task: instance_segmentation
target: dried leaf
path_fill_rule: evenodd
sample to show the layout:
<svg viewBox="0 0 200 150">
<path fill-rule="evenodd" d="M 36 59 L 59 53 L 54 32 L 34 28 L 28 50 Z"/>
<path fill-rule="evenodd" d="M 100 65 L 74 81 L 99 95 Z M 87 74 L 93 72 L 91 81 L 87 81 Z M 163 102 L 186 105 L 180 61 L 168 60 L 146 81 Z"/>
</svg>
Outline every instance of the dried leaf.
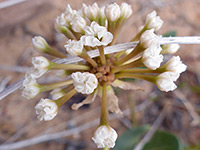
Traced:
<svg viewBox="0 0 200 150">
<path fill-rule="evenodd" d="M 118 87 L 124 90 L 140 90 L 144 91 L 145 90 L 141 87 L 137 86 L 134 84 L 129 82 L 125 82 L 117 79 L 117 80 L 114 81 L 111 85 L 115 87 Z"/>
<path fill-rule="evenodd" d="M 117 96 L 115 94 L 111 86 L 108 86 L 107 95 L 107 107 L 108 111 L 118 114 L 121 116 L 123 116 L 123 112 L 120 110 L 118 102 L 119 101 Z"/>
<path fill-rule="evenodd" d="M 94 102 L 95 99 L 97 94 L 97 90 L 96 90 L 93 95 L 89 95 L 85 98 L 87 99 L 85 99 L 81 102 L 76 104 L 73 104 L 71 108 L 74 110 L 78 110 L 79 108 L 85 104 L 92 104 L 90 103 Z"/>
</svg>

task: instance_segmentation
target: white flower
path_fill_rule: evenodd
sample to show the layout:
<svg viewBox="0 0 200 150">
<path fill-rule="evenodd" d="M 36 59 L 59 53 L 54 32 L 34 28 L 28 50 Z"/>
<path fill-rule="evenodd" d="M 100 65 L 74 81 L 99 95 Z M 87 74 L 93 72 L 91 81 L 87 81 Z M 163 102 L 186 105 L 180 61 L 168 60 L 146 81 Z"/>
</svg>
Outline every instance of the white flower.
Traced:
<svg viewBox="0 0 200 150">
<path fill-rule="evenodd" d="M 160 19 L 159 15 L 158 17 L 156 11 L 155 11 L 151 12 L 151 13 L 147 15 L 146 20 L 146 25 L 148 29 L 155 29 L 153 30 L 158 31 L 161 27 L 163 23 L 164 22 Z"/>
<path fill-rule="evenodd" d="M 58 109 L 58 107 L 56 103 L 55 102 L 55 101 L 48 99 L 43 99 L 43 97 L 35 107 L 36 113 L 37 115 L 38 113 L 38 118 L 41 122 L 42 120 L 47 121 L 51 120 L 57 115 Z"/>
<path fill-rule="evenodd" d="M 170 44 L 168 45 L 163 45 L 162 48 L 163 48 L 162 53 L 171 54 L 173 54 L 177 52 L 180 47 L 180 45 L 178 44 Z"/>
<path fill-rule="evenodd" d="M 179 56 L 173 56 L 166 64 L 166 69 L 169 71 L 171 71 L 179 74 L 183 72 L 187 69 L 187 66 L 184 64 L 182 62 Z"/>
<path fill-rule="evenodd" d="M 152 46 L 148 48 L 144 51 L 142 58 L 143 64 L 148 68 L 152 70 L 154 70 L 160 67 L 160 65 L 163 60 L 163 55 L 161 55 L 159 54 L 162 49 L 161 48 L 161 47 Z"/>
<path fill-rule="evenodd" d="M 30 76 L 28 78 L 27 76 L 23 82 L 23 86 L 24 88 L 22 92 L 22 96 L 28 99 L 33 98 L 39 94 L 40 93 L 40 89 L 38 84 L 37 83 L 35 79 Z"/>
<path fill-rule="evenodd" d="M 84 30 L 85 32 L 85 36 L 83 36 L 82 35 L 81 40 L 84 45 L 95 47 L 93 46 L 99 46 L 103 45 L 105 46 L 107 45 L 112 41 L 113 37 L 112 33 L 108 32 L 106 28 L 102 26 L 101 26 L 95 22 L 93 21 L 90 26 L 91 27 L 87 26 L 86 26 Z"/>
<path fill-rule="evenodd" d="M 85 27 L 86 25 L 86 20 L 81 16 L 77 13 L 76 16 L 75 14 L 71 22 L 70 23 L 72 27 L 73 31 L 81 33 Z"/>
<path fill-rule="evenodd" d="M 121 16 L 123 19 L 127 19 L 131 16 L 132 12 L 132 10 L 131 5 L 129 5 L 126 3 L 122 3 L 120 7 L 121 12 Z"/>
<path fill-rule="evenodd" d="M 82 10 L 84 15 L 88 18 L 92 20 L 98 19 L 97 18 L 99 14 L 99 8 L 97 4 L 98 3 L 95 3 L 92 5 L 86 6 L 88 5 L 83 4 L 83 6 Z"/>
<path fill-rule="evenodd" d="M 76 91 L 81 93 L 84 94 L 90 94 L 97 88 L 98 82 L 98 81 L 95 75 L 91 73 L 85 72 L 84 73 L 78 72 L 74 72 L 76 73 L 72 73 L 71 78 L 72 76 L 74 86 L 75 86 Z"/>
<path fill-rule="evenodd" d="M 34 67 L 34 68 L 41 69 L 48 69 L 48 67 L 50 64 L 49 60 L 46 58 L 42 56 L 37 56 L 39 57 L 33 57 L 32 59 L 32 63 Z"/>
<path fill-rule="evenodd" d="M 107 19 L 113 22 L 118 20 L 121 14 L 121 11 L 119 5 L 115 3 L 109 5 L 105 8 L 105 12 Z"/>
<path fill-rule="evenodd" d="M 109 148 L 113 148 L 115 146 L 115 142 L 118 136 L 116 131 L 112 128 L 109 126 L 104 125 L 99 127 L 98 127 L 94 134 L 94 137 L 91 139 L 94 141 L 98 148 L 103 148 L 107 146 Z"/>
<path fill-rule="evenodd" d="M 159 42 L 160 38 L 161 37 L 159 37 L 155 34 L 154 33 L 154 29 L 150 29 L 152 30 L 147 30 L 141 35 L 140 40 L 141 45 L 145 48 L 147 48 L 153 45 L 155 46 L 155 45 L 159 46 L 161 44 Z"/>
<path fill-rule="evenodd" d="M 83 45 L 81 41 L 69 40 L 68 40 L 66 45 L 64 46 L 66 49 L 66 50 L 70 55 L 75 56 L 80 55 L 82 53 L 83 49 Z"/>
<path fill-rule="evenodd" d="M 64 97 L 64 94 L 66 93 L 62 92 L 62 88 L 57 88 L 53 90 L 50 92 L 50 93 L 52 97 L 53 101 L 54 100 L 61 98 L 63 95 Z"/>
<path fill-rule="evenodd" d="M 161 91 L 166 91 L 166 92 L 175 90 L 177 87 L 174 83 L 172 77 L 171 78 L 171 73 L 169 72 L 165 72 L 163 73 L 162 73 L 159 75 L 157 81 L 156 79 L 156 83 L 158 87 Z"/>
<path fill-rule="evenodd" d="M 36 37 L 32 38 L 32 43 L 33 47 L 39 50 L 45 51 L 49 46 L 44 38 L 40 36 L 34 36 Z"/>
</svg>

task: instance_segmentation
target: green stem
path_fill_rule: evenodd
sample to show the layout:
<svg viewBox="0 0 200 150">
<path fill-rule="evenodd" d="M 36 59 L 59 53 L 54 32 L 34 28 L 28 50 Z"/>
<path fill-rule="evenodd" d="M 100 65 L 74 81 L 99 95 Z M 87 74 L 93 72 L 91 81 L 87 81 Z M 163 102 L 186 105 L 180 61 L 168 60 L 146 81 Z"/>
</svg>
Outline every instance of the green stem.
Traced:
<svg viewBox="0 0 200 150">
<path fill-rule="evenodd" d="M 76 40 L 76 38 L 72 32 L 66 27 L 60 26 L 59 28 L 60 32 L 64 34 L 68 39 Z"/>
<path fill-rule="evenodd" d="M 116 73 L 126 69 L 137 67 L 139 67 L 143 66 L 142 59 L 143 58 L 140 58 L 135 61 L 131 62 L 131 63 L 120 66 L 115 66 L 117 67 L 112 68 L 111 72 L 114 73 Z"/>
<path fill-rule="evenodd" d="M 130 78 L 137 79 L 141 79 L 154 83 L 156 83 L 156 76 L 145 75 L 141 74 L 126 73 L 119 73 L 114 76 L 117 78 Z"/>
<path fill-rule="evenodd" d="M 49 69 L 58 69 L 73 70 L 90 70 L 90 67 L 85 65 L 71 64 L 61 64 L 50 62 Z"/>
<path fill-rule="evenodd" d="M 104 52 L 104 47 L 103 46 L 99 46 L 98 48 L 99 50 L 100 58 L 102 65 L 105 65 L 106 63 L 106 58 Z"/>
<path fill-rule="evenodd" d="M 155 70 L 145 69 L 147 68 L 143 69 L 139 68 L 135 68 L 133 69 L 129 69 L 123 70 L 120 72 L 127 73 L 162 73 L 166 71 L 166 69 L 164 68 L 159 68 Z"/>
<path fill-rule="evenodd" d="M 47 47 L 47 49 L 43 52 L 52 56 L 54 56 L 60 58 L 65 58 L 68 56 L 56 50 L 51 48 L 52 47 Z"/>
<path fill-rule="evenodd" d="M 144 33 L 145 30 L 147 30 L 146 26 L 131 40 L 131 42 L 138 41 L 143 33 Z"/>
<path fill-rule="evenodd" d="M 106 146 L 106 148 L 105 146 L 103 150 L 108 150 L 110 149 Z"/>
<path fill-rule="evenodd" d="M 133 125 L 133 127 L 136 127 L 137 125 L 136 113 L 135 108 L 135 100 L 132 98 L 131 97 L 129 94 L 128 98 L 131 112 L 131 118 Z"/>
<path fill-rule="evenodd" d="M 55 89 L 56 88 L 58 88 L 64 86 L 69 85 L 73 83 L 73 82 L 72 78 L 71 80 L 69 80 L 61 82 L 49 84 L 43 84 L 39 85 L 40 89 L 40 92 L 43 92 Z"/>
<path fill-rule="evenodd" d="M 115 63 L 115 65 L 119 65 L 122 64 L 132 58 L 137 55 L 143 51 L 144 51 L 144 49 L 140 44 L 139 42 L 132 52 L 125 56 Z"/>
<path fill-rule="evenodd" d="M 97 63 L 88 55 L 86 51 L 83 51 L 79 56 L 84 59 L 88 62 L 94 67 L 97 67 Z"/>
<path fill-rule="evenodd" d="M 103 83 L 102 90 L 102 95 L 101 110 L 100 125 L 107 125 L 105 126 L 109 125 L 108 117 L 107 102 L 107 96 L 106 83 Z"/>
<path fill-rule="evenodd" d="M 72 89 L 72 90 L 67 93 L 67 94 L 60 98 L 55 101 L 59 108 L 61 105 L 62 105 L 68 100 L 75 94 L 76 94 L 77 91 L 74 89 Z"/>
</svg>

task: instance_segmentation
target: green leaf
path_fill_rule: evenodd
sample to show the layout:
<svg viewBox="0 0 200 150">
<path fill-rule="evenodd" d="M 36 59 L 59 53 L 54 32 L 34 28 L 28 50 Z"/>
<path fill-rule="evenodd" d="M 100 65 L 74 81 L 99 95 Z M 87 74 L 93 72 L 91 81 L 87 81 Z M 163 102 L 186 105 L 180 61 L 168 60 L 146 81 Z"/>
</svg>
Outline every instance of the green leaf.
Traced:
<svg viewBox="0 0 200 150">
<path fill-rule="evenodd" d="M 138 143 L 142 136 L 149 130 L 149 126 L 145 125 L 147 126 L 142 126 L 134 128 L 131 129 L 127 131 L 120 136 L 116 142 L 116 144 L 114 148 L 116 150 L 133 150 L 134 146 Z"/>
<path fill-rule="evenodd" d="M 177 34 L 177 32 L 173 30 L 168 32 L 164 34 L 163 33 L 163 37 L 175 37 Z"/>
<path fill-rule="evenodd" d="M 168 132 L 164 131 L 157 131 L 148 143 L 144 146 L 143 150 L 180 150 L 180 143 L 177 137 L 174 135 Z"/>
</svg>

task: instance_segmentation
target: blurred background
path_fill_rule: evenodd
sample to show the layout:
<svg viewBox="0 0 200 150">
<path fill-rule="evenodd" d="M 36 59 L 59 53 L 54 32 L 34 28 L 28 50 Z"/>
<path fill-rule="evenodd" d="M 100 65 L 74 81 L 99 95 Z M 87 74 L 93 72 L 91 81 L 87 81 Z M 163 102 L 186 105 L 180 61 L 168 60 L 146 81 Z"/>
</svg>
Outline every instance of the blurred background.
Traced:
<svg viewBox="0 0 200 150">
<path fill-rule="evenodd" d="M 33 49 L 31 45 L 31 40 L 33 36 L 38 35 L 45 37 L 50 44 L 62 51 L 66 39 L 54 30 L 54 24 L 55 18 L 63 12 L 68 3 L 74 9 L 80 9 L 83 3 L 88 4 L 92 4 L 96 2 L 101 6 L 116 2 L 119 4 L 126 2 L 132 6 L 133 14 L 125 24 L 119 36 L 118 43 L 128 42 L 135 34 L 139 26 L 143 25 L 147 14 L 156 9 L 158 14 L 164 21 L 163 27 L 159 30 L 159 34 L 173 33 L 177 36 L 185 36 L 200 35 L 200 0 L 120 0 L 116 1 L 112 0 L 34 0 L 27 0 L 14 5 L 4 5 L 9 0 L 0 0 L 0 92 L 9 85 L 24 76 L 25 71 L 31 66 L 31 58 L 40 54 Z M 191 145 L 196 145 L 200 140 L 200 129 L 198 125 L 193 126 L 192 121 L 198 120 L 193 113 L 200 114 L 200 67 L 200 45 L 181 45 L 180 49 L 177 53 L 188 67 L 187 71 L 183 73 L 177 83 L 179 87 L 176 91 L 167 93 L 161 92 L 153 85 L 147 82 L 141 81 L 133 81 L 138 85 L 145 88 L 145 92 L 131 91 L 123 91 L 119 89 L 115 89 L 119 100 L 120 108 L 127 113 L 123 118 L 113 115 L 112 117 L 111 126 L 117 130 L 119 135 L 128 129 L 132 127 L 133 116 L 129 113 L 134 100 L 136 108 L 136 116 L 137 125 L 152 124 L 157 118 L 165 104 L 169 102 L 170 106 L 159 128 L 169 131 L 177 136 L 184 143 Z M 45 150 L 43 149 L 53 150 L 57 149 L 62 150 L 95 150 L 96 146 L 91 139 L 95 130 L 98 125 L 98 120 L 100 113 L 100 99 L 97 98 L 95 102 L 91 105 L 86 105 L 77 111 L 71 110 L 71 105 L 75 102 L 79 102 L 86 97 L 82 95 L 76 95 L 61 108 L 56 118 L 48 122 L 40 122 L 36 117 L 34 107 L 38 102 L 41 97 L 47 97 L 48 93 L 41 94 L 33 99 L 27 100 L 21 96 L 20 89 L 1 101 L 0 102 L 0 143 L 2 144 L 24 140 L 46 134 L 64 131 L 70 131 L 65 137 L 59 138 L 60 134 L 57 139 L 31 145 L 20 150 Z M 19 0 L 12 0 L 11 4 Z M 46 78 L 47 82 L 52 78 Z M 140 105 L 143 109 L 138 109 Z M 187 103 L 183 103 L 184 99 Z"/>
</svg>

